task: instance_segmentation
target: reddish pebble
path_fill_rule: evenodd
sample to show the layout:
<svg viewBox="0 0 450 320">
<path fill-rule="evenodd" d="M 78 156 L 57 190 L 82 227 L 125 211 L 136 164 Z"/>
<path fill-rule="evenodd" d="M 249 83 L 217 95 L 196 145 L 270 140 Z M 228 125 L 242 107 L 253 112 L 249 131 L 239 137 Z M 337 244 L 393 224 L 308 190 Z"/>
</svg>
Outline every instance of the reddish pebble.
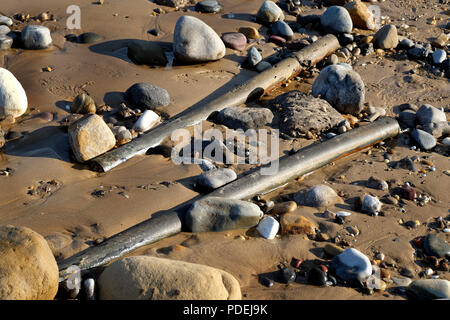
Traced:
<svg viewBox="0 0 450 320">
<path fill-rule="evenodd" d="M 271 42 L 281 46 L 285 44 L 286 42 L 287 41 L 283 38 L 275 35 L 271 35 L 269 38 L 269 42 Z"/>
<path fill-rule="evenodd" d="M 328 272 L 328 268 L 324 265 L 320 265 L 320 267 L 322 270 L 323 271 L 326 273 Z"/>
<path fill-rule="evenodd" d="M 303 262 L 303 260 L 298 258 L 293 258 L 295 262 L 295 268 L 298 268 L 296 269 L 300 268 L 300 267 Z"/>
<path fill-rule="evenodd" d="M 423 246 L 423 237 L 419 237 L 413 240 L 414 245 L 418 248 L 422 248 Z"/>
<path fill-rule="evenodd" d="M 236 32 L 229 32 L 231 33 L 226 33 L 222 35 L 222 39 L 226 47 L 236 50 L 237 50 L 241 51 L 245 49 L 247 45 L 247 39 L 244 34 Z"/>
<path fill-rule="evenodd" d="M 413 188 L 407 184 L 404 184 L 402 188 L 403 198 L 407 200 L 414 200 L 417 196 L 417 194 L 414 188 Z"/>
</svg>

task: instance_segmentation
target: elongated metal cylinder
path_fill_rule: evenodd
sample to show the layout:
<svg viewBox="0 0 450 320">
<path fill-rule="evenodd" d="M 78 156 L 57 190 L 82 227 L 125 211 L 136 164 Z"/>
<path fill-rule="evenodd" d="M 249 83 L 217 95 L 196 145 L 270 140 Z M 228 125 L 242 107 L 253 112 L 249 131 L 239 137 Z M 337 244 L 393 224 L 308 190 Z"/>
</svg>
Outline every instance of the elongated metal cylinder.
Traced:
<svg viewBox="0 0 450 320">
<path fill-rule="evenodd" d="M 304 69 L 302 68 L 312 66 L 326 57 L 335 51 L 340 47 L 338 40 L 334 35 L 329 34 L 319 39 L 315 42 L 299 51 L 294 53 L 291 57 L 284 59 L 274 66 L 250 79 L 241 85 L 208 103 L 192 109 L 189 109 L 174 118 L 167 123 L 162 124 L 149 132 L 116 149 L 106 153 L 92 160 L 101 169 L 106 172 L 137 155 L 143 154 L 150 148 L 158 145 L 175 130 L 194 125 L 202 121 L 207 119 L 212 112 L 221 110 L 228 107 L 241 105 L 247 101 L 255 99 L 262 95 L 265 91 L 270 89 L 296 75 Z"/>
<path fill-rule="evenodd" d="M 364 126 L 352 130 L 321 143 L 311 145 L 300 150 L 294 154 L 280 159 L 278 172 L 273 175 L 262 175 L 260 169 L 216 190 L 204 197 L 212 196 L 239 199 L 247 199 L 253 196 L 278 187 L 297 177 L 314 171 L 338 159 L 370 146 L 382 140 L 398 135 L 400 131 L 399 123 L 393 118 L 386 117 Z M 171 212 L 149 219 L 110 238 L 98 246 L 89 248 L 66 260 L 59 267 L 63 279 L 65 270 L 73 264 L 84 270 L 103 265 L 140 247 L 152 243 L 181 231 L 183 217 L 174 212 Z"/>
</svg>

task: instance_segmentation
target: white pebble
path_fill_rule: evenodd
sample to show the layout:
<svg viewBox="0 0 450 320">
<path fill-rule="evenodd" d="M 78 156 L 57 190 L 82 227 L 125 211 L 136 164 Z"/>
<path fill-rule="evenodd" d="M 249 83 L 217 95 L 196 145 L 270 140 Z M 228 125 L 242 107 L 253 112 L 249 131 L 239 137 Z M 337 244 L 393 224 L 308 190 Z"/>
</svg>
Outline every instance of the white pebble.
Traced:
<svg viewBox="0 0 450 320">
<path fill-rule="evenodd" d="M 443 139 L 442 143 L 447 146 L 450 146 L 450 137 L 447 137 Z"/>
<path fill-rule="evenodd" d="M 84 282 L 85 291 L 87 300 L 94 300 L 95 298 L 94 294 L 95 290 L 95 283 L 94 279 L 90 278 L 88 280 L 87 278 Z"/>
<path fill-rule="evenodd" d="M 259 223 L 257 227 L 258 232 L 265 238 L 268 239 L 274 239 L 279 229 L 279 222 L 272 217 L 270 216 L 266 216 L 266 217 L 262 219 Z"/>
<path fill-rule="evenodd" d="M 157 124 L 160 120 L 160 118 L 158 114 L 151 110 L 146 110 L 139 118 L 136 122 L 133 128 L 135 131 L 140 132 L 144 132 L 149 130 Z"/>
<path fill-rule="evenodd" d="M 351 215 L 351 213 L 349 212 L 344 211 L 340 211 L 336 213 L 336 216 L 347 217 Z"/>
<path fill-rule="evenodd" d="M 443 232 L 446 233 L 450 233 L 450 228 L 447 228 L 443 229 Z"/>
<path fill-rule="evenodd" d="M 434 272 L 431 268 L 427 268 L 425 271 L 425 274 L 428 276 L 432 275 Z"/>
</svg>

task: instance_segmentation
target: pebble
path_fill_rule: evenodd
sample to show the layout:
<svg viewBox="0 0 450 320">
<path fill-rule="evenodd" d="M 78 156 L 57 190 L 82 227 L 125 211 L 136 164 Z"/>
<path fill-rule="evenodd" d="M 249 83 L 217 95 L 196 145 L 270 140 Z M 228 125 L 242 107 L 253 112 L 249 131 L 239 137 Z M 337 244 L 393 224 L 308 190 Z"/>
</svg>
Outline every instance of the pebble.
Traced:
<svg viewBox="0 0 450 320">
<path fill-rule="evenodd" d="M 412 281 L 410 278 L 406 278 L 392 277 L 392 280 L 397 286 L 406 287 L 410 285 Z"/>
<path fill-rule="evenodd" d="M 331 265 L 336 271 L 337 276 L 344 280 L 358 280 L 361 282 L 365 281 L 372 273 L 372 266 L 368 257 L 356 249 L 352 248 L 348 248 L 342 253 L 334 257 L 331 263 Z"/>
<path fill-rule="evenodd" d="M 9 27 L 5 25 L 0 25 L 0 36 L 4 36 L 8 34 L 11 31 Z"/>
<path fill-rule="evenodd" d="M 296 277 L 295 269 L 294 271 L 291 267 L 286 267 L 281 269 L 280 268 L 279 275 L 281 282 L 286 283 L 284 284 L 289 284 L 295 281 Z"/>
<path fill-rule="evenodd" d="M 293 39 L 294 34 L 290 26 L 285 22 L 281 20 L 279 20 L 271 25 L 271 32 L 275 35 L 276 35 L 280 36 L 289 41 Z"/>
<path fill-rule="evenodd" d="M 434 123 L 445 122 L 447 121 L 446 116 L 444 112 L 428 104 L 424 104 L 417 110 L 416 114 L 418 122 L 421 125 L 425 125 L 434 122 Z"/>
<path fill-rule="evenodd" d="M 385 191 L 389 189 L 388 183 L 386 181 L 373 176 L 371 176 L 368 180 L 367 187 L 379 190 L 381 190 Z"/>
<path fill-rule="evenodd" d="M 445 51 L 441 49 L 437 49 L 432 55 L 432 57 L 434 64 L 439 65 L 447 58 L 447 55 Z"/>
<path fill-rule="evenodd" d="M 271 213 L 278 215 L 295 211 L 297 209 L 297 205 L 295 201 L 286 201 L 288 202 L 284 202 L 276 204 L 274 206 L 272 209 Z"/>
<path fill-rule="evenodd" d="M 72 103 L 70 108 L 72 113 L 83 114 L 96 113 L 96 105 L 93 99 L 88 95 L 84 93 L 82 93 L 75 97 L 75 98 Z"/>
<path fill-rule="evenodd" d="M 273 280 L 263 276 L 260 276 L 259 278 L 259 282 L 263 285 L 270 288 L 271 287 L 274 285 L 274 281 Z"/>
<path fill-rule="evenodd" d="M 430 150 L 435 147 L 437 142 L 435 137 L 427 132 L 419 129 L 414 129 L 411 133 L 411 135 L 414 139 L 419 145 L 420 148 L 424 150 Z"/>
<path fill-rule="evenodd" d="M 173 49 L 176 59 L 183 62 L 194 63 L 209 61 L 214 61 L 223 58 L 226 52 L 225 45 L 221 39 L 213 29 L 201 20 L 195 17 L 189 16 L 182 16 L 176 22 L 173 39 Z"/>
<path fill-rule="evenodd" d="M 447 137 L 443 139 L 442 142 L 445 146 L 450 146 L 450 137 Z"/>
<path fill-rule="evenodd" d="M 279 230 L 280 226 L 279 222 L 272 217 L 270 216 L 266 216 L 261 220 L 256 228 L 261 235 L 263 237 L 267 239 L 274 239 L 277 234 Z"/>
<path fill-rule="evenodd" d="M 441 33 L 436 39 L 432 41 L 432 45 L 436 47 L 443 48 L 445 47 L 449 39 L 449 38 L 445 33 Z"/>
<path fill-rule="evenodd" d="M 265 61 L 262 61 L 260 62 L 256 65 L 255 70 L 260 73 L 266 70 L 271 68 L 272 66 L 269 62 Z"/>
<path fill-rule="evenodd" d="M 242 51 L 246 48 L 247 44 L 247 39 L 244 34 L 236 32 L 228 32 L 230 33 L 225 33 L 222 35 L 222 39 L 226 47 L 229 48 L 240 51 Z"/>
<path fill-rule="evenodd" d="M 90 278 L 89 278 L 84 281 L 84 285 L 86 298 L 88 300 L 95 300 L 95 283 L 94 279 Z"/>
<path fill-rule="evenodd" d="M 131 40 L 128 44 L 127 57 L 134 63 L 140 65 L 160 65 L 165 66 L 168 62 L 164 49 L 156 42 L 140 40 Z"/>
<path fill-rule="evenodd" d="M 407 291 L 408 294 L 417 299 L 423 300 L 440 299 L 450 299 L 450 281 L 441 279 L 427 279 L 423 280 L 418 280 L 414 281 L 408 286 Z"/>
<path fill-rule="evenodd" d="M 314 284 L 312 285 L 322 286 L 326 285 L 327 279 L 327 275 L 323 270 L 319 268 L 314 266 L 308 273 L 307 279 L 309 283 Z"/>
<path fill-rule="evenodd" d="M 299 192 L 294 197 L 296 202 L 303 205 L 314 207 L 324 207 L 329 206 L 337 202 L 339 198 L 337 194 L 331 187 L 324 185 L 317 185 L 308 190 L 306 194 Z"/>
<path fill-rule="evenodd" d="M 344 249 L 336 245 L 331 243 L 327 243 L 324 248 L 325 253 L 329 256 L 334 257 L 344 252 Z"/>
<path fill-rule="evenodd" d="M 257 205 L 250 202 L 232 199 L 227 199 L 216 197 L 207 197 L 194 202 L 186 214 L 186 224 L 192 232 L 199 232 L 222 231 L 235 229 L 248 228 L 256 226 L 263 215 L 263 213 Z"/>
<path fill-rule="evenodd" d="M 448 257 L 450 254 L 450 245 L 444 240 L 438 237 L 438 236 L 434 234 L 430 234 L 425 237 L 424 242 L 424 246 L 425 252 L 429 255 L 431 255 L 440 258 Z"/>
<path fill-rule="evenodd" d="M 355 0 L 345 4 L 344 7 L 349 13 L 352 19 L 353 25 L 358 28 L 369 30 L 375 30 L 376 28 L 375 21 L 372 12 L 370 12 L 368 8 L 364 3 L 359 0 Z"/>
<path fill-rule="evenodd" d="M 370 213 L 374 215 L 378 215 L 378 214 L 381 209 L 382 204 L 377 197 L 369 195 L 365 195 L 362 202 L 362 209 L 365 213 L 366 212 Z"/>
<path fill-rule="evenodd" d="M 263 24 L 268 25 L 269 25 L 277 21 L 286 19 L 280 7 L 277 6 L 274 2 L 270 1 L 265 1 L 262 5 L 258 11 L 256 15 L 256 21 Z"/>
<path fill-rule="evenodd" d="M 274 116 L 270 109 L 266 108 L 239 107 L 228 107 L 220 111 L 217 117 L 218 121 L 222 124 L 230 128 L 235 129 L 241 129 L 246 130 L 259 128 L 267 124 L 272 122 Z"/>
<path fill-rule="evenodd" d="M 309 236 L 312 238 L 314 238 L 316 234 L 316 229 L 317 229 L 316 225 L 303 216 L 302 216 L 294 212 L 292 213 L 287 213 L 282 215 L 280 219 L 282 234 L 286 235 L 287 234 L 297 234 Z"/>
<path fill-rule="evenodd" d="M 201 1 L 196 4 L 195 6 L 195 10 L 204 13 L 217 13 L 221 11 L 222 10 L 222 6 L 220 5 L 218 1 L 212 0 L 204 0 L 206 1 Z"/>
<path fill-rule="evenodd" d="M 338 56 L 337 58 L 336 54 L 331 54 L 327 59 L 327 63 L 331 65 L 331 64 L 334 65 L 338 63 L 339 61 Z"/>
<path fill-rule="evenodd" d="M 261 37 L 257 29 L 253 27 L 240 27 L 238 31 L 238 32 L 243 34 L 245 35 L 247 39 L 258 39 Z"/>
<path fill-rule="evenodd" d="M 170 102 L 170 98 L 168 92 L 164 89 L 152 84 L 146 83 L 136 83 L 126 90 L 125 95 L 126 100 L 131 103 L 132 106 L 136 108 L 142 108 L 153 109 L 159 106 L 167 106 Z"/>
<path fill-rule="evenodd" d="M 274 43 L 280 46 L 284 45 L 286 43 L 286 39 L 285 39 L 282 37 L 275 35 L 270 35 L 269 39 L 269 43 L 270 42 Z"/>
<path fill-rule="evenodd" d="M 248 50 L 247 59 L 248 63 L 250 67 L 255 67 L 262 59 L 262 57 L 258 50 L 254 47 L 252 47 Z"/>
<path fill-rule="evenodd" d="M 365 86 L 359 74 L 354 71 L 350 65 L 344 63 L 340 63 L 335 65 L 330 65 L 324 68 L 314 82 L 312 88 L 312 93 L 315 97 L 319 96 L 327 101 L 336 109 L 342 113 L 348 113 L 356 115 L 362 111 L 365 98 Z"/>
<path fill-rule="evenodd" d="M 213 190 L 218 188 L 228 183 L 237 179 L 237 175 L 232 169 L 226 168 L 217 168 L 219 169 L 214 169 L 203 172 L 197 179 L 197 185 L 201 188 L 208 190 Z"/>
<path fill-rule="evenodd" d="M 0 50 L 7 50 L 11 48 L 13 43 L 13 39 L 11 37 L 4 35 L 0 35 Z"/>
<path fill-rule="evenodd" d="M 0 67 L 0 118 L 10 116 L 16 118 L 22 115 L 26 112 L 28 105 L 28 101 L 26 93 L 19 81 L 15 77 L 9 70 Z"/>
<path fill-rule="evenodd" d="M 403 47 L 408 48 L 408 49 L 413 47 L 414 46 L 414 42 L 411 40 L 407 38 L 403 38 L 405 39 L 400 40 L 399 44 Z"/>
<path fill-rule="evenodd" d="M 0 25 L 5 25 L 9 27 L 11 27 L 13 24 L 13 22 L 11 18 L 4 16 L 0 15 Z"/>
<path fill-rule="evenodd" d="M 397 29 L 394 25 L 389 24 L 382 27 L 382 28 L 378 30 L 374 37 L 374 39 L 379 48 L 386 49 L 391 49 L 396 48 L 399 42 L 398 38 Z"/>
<path fill-rule="evenodd" d="M 133 127 L 133 129 L 137 132 L 145 132 L 149 130 L 159 123 L 160 121 L 160 116 L 153 111 L 151 110 L 145 110 L 136 122 Z"/>
<path fill-rule="evenodd" d="M 350 212 L 342 211 L 338 211 L 336 214 L 336 216 L 341 217 L 347 217 L 351 215 L 351 213 Z"/>
<path fill-rule="evenodd" d="M 406 125 L 406 127 L 411 128 L 415 128 L 416 118 L 416 112 L 412 110 L 407 109 L 399 113 L 399 119 L 402 124 Z"/>
<path fill-rule="evenodd" d="M 417 194 L 414 188 L 412 188 L 409 184 L 405 183 L 402 188 L 402 197 L 405 199 L 412 201 L 417 198 Z"/>
<path fill-rule="evenodd" d="M 353 23 L 351 17 L 349 13 L 345 8 L 338 6 L 331 6 L 325 10 L 320 19 L 320 21 L 325 30 L 334 33 L 351 33 L 353 28 Z"/>
<path fill-rule="evenodd" d="M 22 30 L 21 37 L 23 45 L 25 49 L 45 49 L 51 46 L 52 42 L 52 38 L 50 32 L 50 31 L 47 27 L 38 25 L 28 25 Z"/>
<path fill-rule="evenodd" d="M 87 44 L 96 42 L 100 40 L 100 36 L 97 34 L 93 32 L 85 32 L 87 33 L 80 34 L 78 38 L 79 43 L 82 43 Z"/>
</svg>

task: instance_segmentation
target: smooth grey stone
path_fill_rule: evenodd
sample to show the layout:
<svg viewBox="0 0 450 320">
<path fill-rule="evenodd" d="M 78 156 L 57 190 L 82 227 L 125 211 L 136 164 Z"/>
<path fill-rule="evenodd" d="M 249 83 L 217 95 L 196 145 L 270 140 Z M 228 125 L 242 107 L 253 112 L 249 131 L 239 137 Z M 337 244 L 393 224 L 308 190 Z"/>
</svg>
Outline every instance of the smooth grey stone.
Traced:
<svg viewBox="0 0 450 320">
<path fill-rule="evenodd" d="M 307 206 L 316 207 L 324 207 L 329 206 L 337 202 L 339 198 L 337 194 L 331 187 L 324 185 L 317 185 L 307 191 L 306 193 L 301 191 L 294 195 L 294 199 L 298 204 Z"/>
<path fill-rule="evenodd" d="M 348 33 L 340 33 L 338 36 L 339 43 L 344 46 L 348 44 L 349 44 L 353 43 L 354 39 L 354 36 L 352 34 Z"/>
<path fill-rule="evenodd" d="M 398 43 L 402 46 L 406 48 L 412 48 L 414 46 L 414 42 L 412 40 L 405 38 L 403 39 Z"/>
<path fill-rule="evenodd" d="M 377 215 L 381 209 L 382 204 L 378 198 L 374 196 L 369 195 L 365 195 L 362 202 L 362 208 L 361 206 L 362 211 Z"/>
<path fill-rule="evenodd" d="M 416 113 L 418 123 L 421 125 L 424 125 L 432 122 L 436 123 L 441 122 L 446 122 L 447 121 L 446 116 L 444 112 L 428 104 L 425 104 L 420 107 Z"/>
<path fill-rule="evenodd" d="M 403 111 L 399 114 L 399 118 L 400 122 L 407 126 L 409 128 L 415 128 L 416 116 L 416 112 L 415 112 L 412 110 L 406 109 L 408 110 Z"/>
<path fill-rule="evenodd" d="M 272 66 L 269 62 L 265 61 L 262 61 L 258 63 L 255 68 L 257 72 L 261 72 L 260 73 L 266 70 L 271 68 Z"/>
<path fill-rule="evenodd" d="M 28 25 L 22 30 L 21 37 L 23 44 L 25 49 L 45 49 L 49 47 L 52 43 L 52 38 L 50 32 L 50 30 L 46 27 L 38 25 Z"/>
<path fill-rule="evenodd" d="M 277 6 L 274 2 L 270 1 L 265 1 L 262 5 L 258 11 L 256 15 L 256 21 L 263 24 L 269 25 L 279 20 L 283 20 L 286 18 L 285 17 L 281 8 Z"/>
<path fill-rule="evenodd" d="M 241 129 L 246 130 L 259 128 L 271 123 L 273 119 L 274 115 L 269 109 L 265 108 L 236 107 L 229 107 L 220 111 L 218 115 L 218 119 L 220 123 L 230 128 L 235 129 Z"/>
<path fill-rule="evenodd" d="M 417 171 L 417 169 L 414 163 L 410 158 L 406 157 L 400 160 L 395 163 L 394 168 L 400 168 L 408 170 L 415 172 Z"/>
<path fill-rule="evenodd" d="M 332 33 L 351 33 L 353 26 L 352 20 L 348 11 L 344 7 L 336 6 L 328 7 L 321 17 L 321 23 L 324 29 Z"/>
<path fill-rule="evenodd" d="M 436 138 L 439 138 L 443 136 L 447 136 L 450 135 L 450 126 L 447 121 L 442 121 L 440 122 L 433 122 L 425 124 L 422 127 L 423 130 L 432 135 Z"/>
<path fill-rule="evenodd" d="M 174 32 L 173 49 L 176 59 L 183 62 L 194 63 L 219 60 L 225 56 L 226 50 L 225 45 L 222 40 L 213 29 L 201 20 L 191 16 L 182 16 L 177 21 Z"/>
<path fill-rule="evenodd" d="M 429 150 L 435 147 L 436 145 L 436 138 L 432 135 L 427 132 L 424 131 L 419 129 L 414 129 L 411 133 L 411 135 L 414 139 L 419 145 L 420 148 L 424 150 Z"/>
<path fill-rule="evenodd" d="M 312 93 L 316 98 L 319 94 L 321 98 L 326 100 L 335 108 L 342 113 L 349 113 L 355 115 L 359 113 L 363 108 L 365 97 L 365 86 L 359 74 L 352 70 L 350 65 L 344 63 L 340 63 L 335 65 L 330 65 L 324 68 L 314 82 L 312 88 Z"/>
<path fill-rule="evenodd" d="M 248 63 L 250 67 L 255 67 L 258 63 L 262 61 L 262 57 L 258 50 L 255 47 L 251 47 L 248 51 L 247 58 Z"/>
<path fill-rule="evenodd" d="M 383 190 L 385 191 L 389 189 L 388 183 L 385 180 L 379 179 L 373 176 L 369 178 L 367 183 L 367 187 L 379 190 Z"/>
<path fill-rule="evenodd" d="M 264 214 L 257 205 L 250 202 L 233 199 L 228 199 L 217 197 L 208 197 L 195 201 L 187 212 L 186 217 L 186 223 L 189 229 L 193 232 L 200 232 L 221 231 L 246 228 L 249 228 L 257 225 Z"/>
<path fill-rule="evenodd" d="M 444 240 L 438 237 L 438 236 L 434 234 L 430 234 L 425 237 L 424 242 L 424 248 L 427 254 L 438 257 L 439 258 L 443 258 L 450 255 L 450 245 Z"/>
<path fill-rule="evenodd" d="M 96 42 L 100 40 L 100 36 L 97 34 L 93 32 L 88 32 L 79 35 L 78 40 L 81 43 L 92 43 Z"/>
<path fill-rule="evenodd" d="M 419 58 L 419 59 L 424 57 L 425 55 L 426 49 L 422 46 L 417 44 L 415 45 L 406 52 L 411 56 L 415 58 Z"/>
<path fill-rule="evenodd" d="M 6 35 L 11 31 L 9 27 L 5 25 L 0 25 L 0 36 L 5 35 Z"/>
<path fill-rule="evenodd" d="M 271 25 L 271 28 L 272 34 L 280 36 L 284 38 L 289 41 L 293 39 L 294 33 L 291 28 L 286 22 L 279 20 Z"/>
<path fill-rule="evenodd" d="M 379 48 L 386 49 L 391 49 L 396 48 L 399 42 L 398 40 L 398 36 L 397 29 L 394 25 L 388 24 L 389 25 L 385 25 L 377 31 L 374 37 L 374 41 L 378 46 Z"/>
<path fill-rule="evenodd" d="M 9 27 L 11 27 L 13 24 L 13 22 L 11 18 L 4 16 L 0 16 L 0 25 L 5 25 Z"/>
<path fill-rule="evenodd" d="M 432 57 L 434 64 L 438 65 L 445 61 L 447 57 L 447 56 L 446 52 L 444 50 L 440 49 L 437 49 L 432 55 Z"/>
<path fill-rule="evenodd" d="M 222 10 L 222 6 L 220 5 L 218 1 L 212 0 L 204 0 L 206 1 L 201 1 L 196 4 L 195 9 L 197 11 L 205 13 L 217 13 L 221 11 Z"/>
<path fill-rule="evenodd" d="M 332 259 L 331 265 L 336 271 L 336 275 L 340 278 L 347 281 L 352 280 L 357 280 L 361 282 L 365 281 L 372 273 L 372 266 L 368 257 L 356 249 L 350 247 L 340 254 L 336 256 Z"/>
<path fill-rule="evenodd" d="M 168 92 L 164 89 L 154 85 L 147 83 L 136 83 L 129 88 L 125 93 L 126 100 L 130 102 L 135 108 L 142 108 L 153 109 L 159 106 L 167 106 L 170 102 L 170 98 Z"/>
<path fill-rule="evenodd" d="M 0 50 L 5 50 L 10 49 L 13 43 L 13 39 L 11 37 L 7 36 L 0 36 Z"/>
<path fill-rule="evenodd" d="M 345 120 L 339 112 L 335 109 L 326 101 L 301 92 L 297 90 L 293 90 L 279 96 L 268 102 L 268 106 L 273 110 L 279 110 L 280 127 L 280 131 L 290 136 L 297 137 L 307 133 L 308 131 L 312 131 L 319 133 L 329 130 L 338 125 Z"/>
<path fill-rule="evenodd" d="M 219 168 L 217 169 L 213 169 L 202 173 L 197 179 L 197 185 L 202 188 L 213 190 L 218 188 L 232 181 L 237 179 L 237 175 L 232 169 L 224 168 Z"/>
<path fill-rule="evenodd" d="M 423 280 L 417 280 L 412 282 L 407 288 L 407 293 L 416 299 L 422 300 L 441 299 L 450 299 L 450 281 L 442 279 L 425 279 Z"/>
</svg>

